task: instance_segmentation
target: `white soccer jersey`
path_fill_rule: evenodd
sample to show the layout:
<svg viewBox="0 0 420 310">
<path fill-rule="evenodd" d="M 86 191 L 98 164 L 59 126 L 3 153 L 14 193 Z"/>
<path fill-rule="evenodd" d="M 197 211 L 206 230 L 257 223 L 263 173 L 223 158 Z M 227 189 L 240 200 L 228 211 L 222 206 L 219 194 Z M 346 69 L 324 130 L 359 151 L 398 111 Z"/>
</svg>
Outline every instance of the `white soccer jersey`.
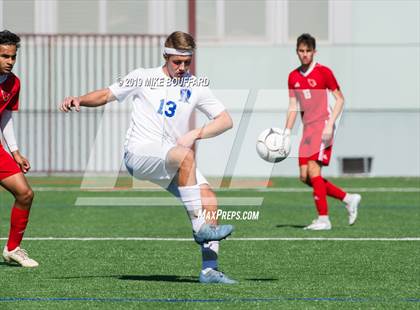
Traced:
<svg viewBox="0 0 420 310">
<path fill-rule="evenodd" d="M 178 138 L 188 132 L 189 128 L 189 120 L 194 109 L 197 108 L 204 113 L 210 119 L 214 118 L 226 109 L 221 102 L 215 98 L 210 89 L 205 86 L 197 86 L 190 84 L 179 85 L 180 83 L 170 83 L 171 79 L 164 74 L 162 66 L 156 68 L 146 69 L 140 68 L 131 72 L 122 80 L 108 87 L 120 103 L 130 97 L 133 106 L 130 126 L 127 132 L 125 146 L 158 142 L 175 144 Z M 191 76 L 189 82 L 198 80 L 195 77 Z"/>
</svg>

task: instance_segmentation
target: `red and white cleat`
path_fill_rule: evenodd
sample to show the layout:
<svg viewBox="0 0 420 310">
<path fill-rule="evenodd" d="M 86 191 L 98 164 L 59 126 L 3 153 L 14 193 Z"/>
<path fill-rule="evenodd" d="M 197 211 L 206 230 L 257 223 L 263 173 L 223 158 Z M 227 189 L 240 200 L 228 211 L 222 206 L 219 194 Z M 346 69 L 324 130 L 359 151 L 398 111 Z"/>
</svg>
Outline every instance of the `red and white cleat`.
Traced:
<svg viewBox="0 0 420 310">
<path fill-rule="evenodd" d="M 353 225 L 356 221 L 358 214 L 358 209 L 361 199 L 361 195 L 357 194 L 351 194 L 352 198 L 350 202 L 346 206 L 349 216 L 349 225 Z"/>
<path fill-rule="evenodd" d="M 18 247 L 16 248 L 12 251 L 8 251 L 7 246 L 4 249 L 3 253 L 3 257 L 6 263 L 16 263 L 23 267 L 32 268 L 37 267 L 40 265 L 36 261 L 30 258 L 29 257 L 27 251 Z"/>
</svg>

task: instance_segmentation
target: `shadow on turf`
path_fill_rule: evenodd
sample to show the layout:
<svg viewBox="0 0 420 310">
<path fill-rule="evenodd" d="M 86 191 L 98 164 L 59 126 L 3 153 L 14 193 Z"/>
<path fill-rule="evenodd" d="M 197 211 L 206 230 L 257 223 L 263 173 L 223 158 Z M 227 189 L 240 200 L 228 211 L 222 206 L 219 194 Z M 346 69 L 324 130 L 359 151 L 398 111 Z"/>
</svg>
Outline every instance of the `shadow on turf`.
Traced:
<svg viewBox="0 0 420 310">
<path fill-rule="evenodd" d="M 197 277 L 188 276 L 166 275 L 111 275 L 109 276 L 84 276 L 66 277 L 54 278 L 57 279 L 75 279 L 98 278 L 115 278 L 119 280 L 141 281 L 160 282 L 165 282 L 188 283 L 198 283 Z M 278 281 L 278 278 L 248 278 L 244 280 L 250 281 L 263 282 Z"/>
<path fill-rule="evenodd" d="M 276 278 L 246 278 L 245 280 L 249 281 L 264 282 L 278 281 L 278 279 Z"/>
<path fill-rule="evenodd" d="M 0 262 L 0 266 L 11 267 L 22 267 L 17 264 L 10 263 L 4 262 Z"/>
<path fill-rule="evenodd" d="M 301 229 L 307 227 L 304 225 L 300 225 L 284 224 L 280 224 L 275 226 L 278 228 L 294 228 Z"/>
<path fill-rule="evenodd" d="M 197 283 L 198 282 L 197 277 L 186 276 L 182 277 L 174 275 L 152 275 L 148 276 L 128 275 L 123 275 L 125 276 L 121 276 L 117 278 L 123 280 L 145 281 L 152 281 L 173 282 L 195 283 Z M 253 281 L 278 281 L 278 279 L 274 278 L 249 278 L 244 280 Z"/>
<path fill-rule="evenodd" d="M 189 283 L 198 283 L 198 277 L 187 276 L 167 275 L 110 275 L 108 276 L 82 276 L 66 277 L 54 278 L 57 279 L 76 279 L 99 278 L 114 278 L 120 280 L 142 281 L 161 282 L 166 282 Z"/>
<path fill-rule="evenodd" d="M 194 283 L 198 282 L 198 281 L 197 277 L 186 276 L 168 275 L 124 275 L 116 277 L 121 280 L 143 281 L 148 281 L 167 282 L 190 283 Z"/>
</svg>

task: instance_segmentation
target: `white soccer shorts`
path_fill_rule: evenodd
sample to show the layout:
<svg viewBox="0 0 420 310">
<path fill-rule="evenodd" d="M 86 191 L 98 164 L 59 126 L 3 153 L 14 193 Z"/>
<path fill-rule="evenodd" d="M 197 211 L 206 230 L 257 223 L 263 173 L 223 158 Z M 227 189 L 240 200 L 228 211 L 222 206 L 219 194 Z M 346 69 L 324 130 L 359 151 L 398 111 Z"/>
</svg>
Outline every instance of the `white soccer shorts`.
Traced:
<svg viewBox="0 0 420 310">
<path fill-rule="evenodd" d="M 156 143 L 147 143 L 149 144 L 127 146 L 124 156 L 124 162 L 129 173 L 137 179 L 150 181 L 166 189 L 176 196 L 179 195 L 177 188 L 178 188 L 177 178 L 173 178 L 177 175 L 177 169 L 171 169 L 166 166 L 166 159 L 168 152 L 176 145 Z M 208 184 L 208 182 L 198 169 L 196 169 L 196 177 L 198 185 L 204 184 Z"/>
</svg>

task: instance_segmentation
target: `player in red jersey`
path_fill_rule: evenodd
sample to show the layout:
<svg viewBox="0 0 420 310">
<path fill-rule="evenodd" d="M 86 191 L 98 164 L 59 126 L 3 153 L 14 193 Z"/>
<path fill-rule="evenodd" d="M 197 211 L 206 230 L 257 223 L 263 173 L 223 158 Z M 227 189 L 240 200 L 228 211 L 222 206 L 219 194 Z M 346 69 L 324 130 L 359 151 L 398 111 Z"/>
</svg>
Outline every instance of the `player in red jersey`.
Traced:
<svg viewBox="0 0 420 310">
<path fill-rule="evenodd" d="M 24 267 L 37 267 L 38 263 L 34 260 L 30 258 L 25 250 L 20 248 L 20 244 L 27 225 L 31 206 L 34 194 L 24 175 L 30 168 L 30 164 L 28 160 L 19 153 L 14 133 L 12 111 L 18 111 L 19 102 L 20 80 L 11 72 L 16 60 L 16 53 L 19 46 L 20 38 L 16 35 L 6 30 L 0 32 L 0 125 L 3 136 L 11 154 L 7 153 L 0 143 L 0 185 L 12 194 L 15 198 L 14 206 L 12 208 L 11 214 L 9 238 L 3 252 L 3 257 L 6 262 L 12 263 L 16 263 Z"/>
<path fill-rule="evenodd" d="M 328 214 L 327 195 L 345 202 L 349 215 L 349 224 L 353 225 L 356 221 L 358 208 L 361 198 L 360 194 L 349 194 L 322 177 L 321 172 L 323 166 L 328 166 L 331 156 L 336 121 L 343 109 L 344 98 L 332 71 L 327 67 L 315 62 L 314 57 L 316 50 L 316 39 L 309 34 L 302 34 L 297 40 L 297 54 L 301 65 L 290 73 L 288 78 L 289 98 L 289 104 L 285 132 L 288 138 L 296 120 L 297 112 L 300 111 L 304 127 L 299 149 L 300 180 L 313 188 L 313 196 L 319 217 L 304 229 L 311 230 L 331 230 L 331 224 Z M 328 103 L 328 94 L 329 90 L 333 95 L 336 101 L 332 110 Z"/>
</svg>

